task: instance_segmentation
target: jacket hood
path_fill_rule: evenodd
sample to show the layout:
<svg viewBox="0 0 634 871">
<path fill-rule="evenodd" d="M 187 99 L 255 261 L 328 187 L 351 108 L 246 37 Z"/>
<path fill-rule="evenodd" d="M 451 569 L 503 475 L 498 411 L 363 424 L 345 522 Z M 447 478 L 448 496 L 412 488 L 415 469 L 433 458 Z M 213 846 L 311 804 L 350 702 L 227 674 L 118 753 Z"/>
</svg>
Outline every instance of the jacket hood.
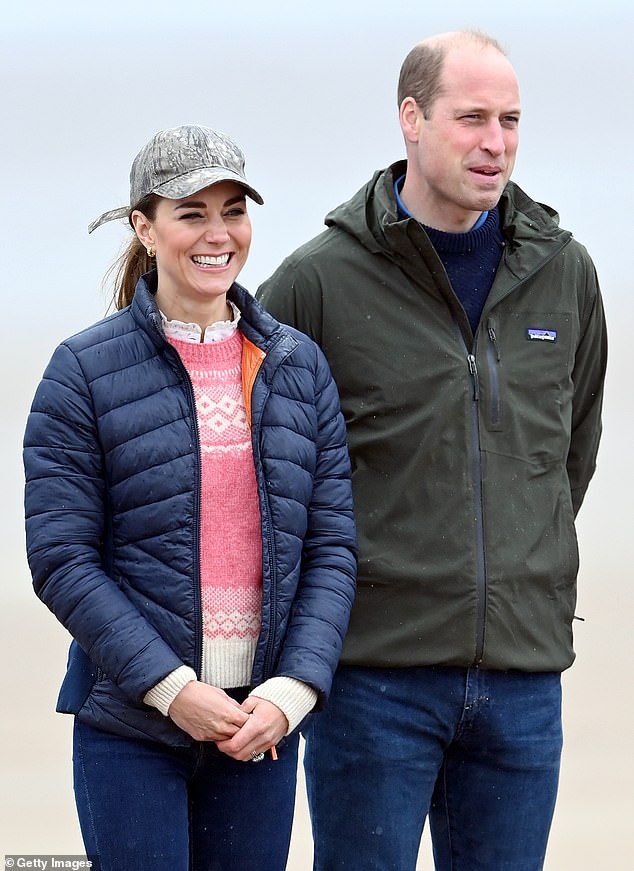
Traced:
<svg viewBox="0 0 634 871">
<path fill-rule="evenodd" d="M 403 254 L 411 254 L 411 245 L 414 238 L 408 228 L 410 223 L 420 226 L 415 220 L 399 218 L 394 190 L 394 182 L 406 173 L 407 161 L 403 160 L 393 164 L 386 169 L 377 171 L 370 180 L 349 200 L 331 211 L 325 218 L 327 227 L 336 227 L 354 237 L 371 253 L 380 253 L 399 263 Z M 503 231 L 512 250 L 538 240 L 550 239 L 558 248 L 571 237 L 570 233 L 559 228 L 559 216 L 555 210 L 533 200 L 515 183 L 509 181 L 499 202 Z"/>
</svg>

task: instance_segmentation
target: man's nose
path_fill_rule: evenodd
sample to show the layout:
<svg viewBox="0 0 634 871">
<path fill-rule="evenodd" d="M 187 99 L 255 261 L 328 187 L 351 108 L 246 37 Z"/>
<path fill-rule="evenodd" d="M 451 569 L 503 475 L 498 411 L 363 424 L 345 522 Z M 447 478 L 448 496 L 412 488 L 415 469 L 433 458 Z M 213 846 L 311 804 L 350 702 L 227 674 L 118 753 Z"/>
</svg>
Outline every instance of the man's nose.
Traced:
<svg viewBox="0 0 634 871">
<path fill-rule="evenodd" d="M 506 148 L 503 128 L 497 119 L 492 119 L 487 125 L 483 133 L 482 144 L 482 148 L 493 155 L 499 155 L 505 152 Z"/>
</svg>

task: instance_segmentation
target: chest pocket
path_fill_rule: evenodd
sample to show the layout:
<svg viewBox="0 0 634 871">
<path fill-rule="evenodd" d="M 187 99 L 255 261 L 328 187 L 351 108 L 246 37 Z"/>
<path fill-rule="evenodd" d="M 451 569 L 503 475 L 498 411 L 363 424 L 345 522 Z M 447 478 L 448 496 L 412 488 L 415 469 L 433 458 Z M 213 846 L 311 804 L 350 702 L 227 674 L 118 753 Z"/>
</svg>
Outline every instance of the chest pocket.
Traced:
<svg viewBox="0 0 634 871">
<path fill-rule="evenodd" d="M 485 379 L 483 389 L 481 413 L 484 425 L 483 432 L 492 434 L 490 439 L 485 435 L 483 448 L 539 464 L 558 461 L 567 456 L 569 439 L 573 391 L 572 377 L 575 319 L 571 312 L 529 311 L 497 313 L 486 321 Z"/>
</svg>

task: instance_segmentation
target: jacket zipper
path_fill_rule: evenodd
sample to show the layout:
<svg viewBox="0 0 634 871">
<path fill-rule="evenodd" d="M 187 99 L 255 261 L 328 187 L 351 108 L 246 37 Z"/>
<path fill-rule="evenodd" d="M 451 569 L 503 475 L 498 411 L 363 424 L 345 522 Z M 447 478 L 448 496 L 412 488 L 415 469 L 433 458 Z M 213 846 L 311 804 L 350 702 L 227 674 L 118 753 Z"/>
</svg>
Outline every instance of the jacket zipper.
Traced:
<svg viewBox="0 0 634 871">
<path fill-rule="evenodd" d="M 467 352 L 467 361 L 473 387 L 472 406 L 472 483 L 474 498 L 474 508 L 476 531 L 476 589 L 477 593 L 475 650 L 474 665 L 479 665 L 483 658 L 485 634 L 487 585 L 484 540 L 482 473 L 479 415 L 478 407 L 480 395 L 478 370 L 475 355 Z"/>
<path fill-rule="evenodd" d="M 169 352 L 174 354 L 178 368 L 183 378 L 187 393 L 188 402 L 193 423 L 194 441 L 196 470 L 194 486 L 194 527 L 196 531 L 194 553 L 193 552 L 194 579 L 193 588 L 195 617 L 194 622 L 194 669 L 199 679 L 201 678 L 202 666 L 202 613 L 201 590 L 200 557 L 201 462 L 200 437 L 194 391 L 190 376 L 179 355 L 169 345 Z"/>
<path fill-rule="evenodd" d="M 264 403 L 258 411 L 258 421 L 252 418 L 251 423 L 253 456 L 258 484 L 258 489 L 262 496 L 260 500 L 260 509 L 262 517 L 263 545 L 266 549 L 266 557 L 269 570 L 269 614 L 268 631 L 263 662 L 262 682 L 271 675 L 275 637 L 276 633 L 277 593 L 276 561 L 274 557 L 271 531 L 271 513 L 269 501 L 269 495 L 263 471 L 261 446 L 260 441 L 261 431 L 260 420 Z M 263 367 L 264 361 L 258 371 L 251 386 L 251 398 Z"/>
<path fill-rule="evenodd" d="M 252 429 L 252 444 L 259 488 L 262 494 L 260 502 L 260 508 L 262 515 L 263 540 L 266 539 L 266 553 L 268 561 L 270 582 L 269 587 L 269 625 L 263 663 L 263 680 L 269 679 L 273 671 L 272 667 L 277 625 L 277 596 L 278 590 L 276 564 L 272 541 L 273 542 L 269 494 L 263 472 L 261 446 L 260 442 L 261 434 L 260 420 L 267 399 L 265 398 L 258 412 L 258 421 L 252 417 L 251 425 Z M 263 361 L 251 386 L 251 397 L 263 369 L 267 362 Z M 270 360 L 271 350 L 270 347 L 266 358 Z M 281 365 L 282 359 L 276 364 Z M 287 351 L 285 356 L 291 352 Z"/>
<path fill-rule="evenodd" d="M 175 362 L 176 371 L 182 376 L 186 388 L 189 407 L 193 423 L 196 472 L 194 486 L 194 527 L 196 531 L 194 551 L 193 555 L 194 577 L 193 589 L 195 618 L 194 623 L 194 660 L 193 667 L 200 680 L 202 669 L 202 615 L 200 561 L 200 525 L 201 491 L 201 461 L 200 438 L 194 390 L 189 374 L 179 355 L 166 339 L 159 321 L 158 316 L 151 316 L 150 321 L 167 353 Z"/>
<path fill-rule="evenodd" d="M 194 607 L 195 611 L 194 634 L 195 671 L 200 680 L 202 671 L 202 654 L 203 632 L 202 601 L 200 559 L 200 517 L 202 493 L 201 488 L 201 462 L 200 437 L 193 386 L 189 375 L 183 365 L 186 378 L 190 408 L 193 412 L 196 472 L 195 479 L 194 504 L 194 528 L 196 532 L 193 558 L 194 568 Z"/>
<path fill-rule="evenodd" d="M 501 419 L 501 400 L 499 378 L 499 366 L 501 359 L 495 328 L 495 321 L 490 317 L 487 321 L 487 333 L 489 341 L 487 347 L 487 359 L 488 363 L 490 396 L 489 405 L 489 418 L 491 425 L 495 427 L 500 425 Z"/>
<path fill-rule="evenodd" d="M 276 564 L 274 557 L 270 532 L 270 511 L 268 491 L 262 477 L 263 497 L 260 510 L 265 509 L 262 526 L 266 531 L 265 538 L 270 580 L 269 589 L 269 625 L 263 665 L 263 680 L 267 680 L 271 676 L 274 645 L 276 631 L 277 597 L 277 587 Z M 259 444 L 258 446 L 258 463 L 261 469 Z"/>
</svg>

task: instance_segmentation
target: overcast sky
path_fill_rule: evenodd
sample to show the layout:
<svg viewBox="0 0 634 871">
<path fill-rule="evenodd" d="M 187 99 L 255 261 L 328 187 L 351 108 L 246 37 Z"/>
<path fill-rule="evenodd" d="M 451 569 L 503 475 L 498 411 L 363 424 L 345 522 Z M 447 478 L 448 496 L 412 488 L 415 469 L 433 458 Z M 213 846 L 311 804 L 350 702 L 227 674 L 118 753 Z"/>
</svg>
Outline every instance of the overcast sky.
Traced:
<svg viewBox="0 0 634 871">
<path fill-rule="evenodd" d="M 435 32 L 475 26 L 496 36 L 506 48 L 519 76 L 523 106 L 519 153 L 514 178 L 533 197 L 558 209 L 562 224 L 588 247 L 598 267 L 609 318 L 612 353 L 606 412 L 606 431 L 596 483 L 590 490 L 591 517 L 613 541 L 606 558 L 618 566 L 630 534 L 626 522 L 631 479 L 632 386 L 629 372 L 632 314 L 630 257 L 632 182 L 634 14 L 629 0 L 512 3 L 433 2 L 320 0 L 309 4 L 276 0 L 231 3 L 201 2 L 59 2 L 26 2 L 3 12 L 0 33 L 2 235 L 4 256 L 1 282 L 5 319 L 3 354 L 5 425 L 2 431 L 8 512 L 2 527 L 2 545 L 23 589 L 20 445 L 24 421 L 36 383 L 56 343 L 104 314 L 106 302 L 101 279 L 128 236 L 123 223 L 109 223 L 88 237 L 87 224 L 104 210 L 127 203 L 129 164 L 136 153 L 157 129 L 197 122 L 229 133 L 246 152 L 248 176 L 265 197 L 264 207 L 251 206 L 255 241 L 241 281 L 254 290 L 289 251 L 322 229 L 323 214 L 355 192 L 375 170 L 403 156 L 395 96 L 399 66 L 413 43 Z"/>
<path fill-rule="evenodd" d="M 24 555 L 21 444 L 25 420 L 35 387 L 56 344 L 103 315 L 107 305 L 101 279 L 128 237 L 124 223 L 107 224 L 88 237 L 87 224 L 104 210 L 128 203 L 128 172 L 134 155 L 158 129 L 196 122 L 229 133 L 246 152 L 248 177 L 265 198 L 264 207 L 250 206 L 255 238 L 241 281 L 254 291 L 288 252 L 321 230 L 325 213 L 351 195 L 378 169 L 404 156 L 395 97 L 399 66 L 413 44 L 432 33 L 472 26 L 489 32 L 504 44 L 519 75 L 523 107 L 515 180 L 533 197 L 552 206 L 594 258 L 602 284 L 610 333 L 610 361 L 599 466 L 578 521 L 581 556 L 578 611 L 587 622 L 574 624 L 579 664 L 568 674 L 567 765 L 562 786 L 569 817 L 562 815 L 554 837 L 554 869 L 629 868 L 634 766 L 629 740 L 634 704 L 623 689 L 631 684 L 632 636 L 632 522 L 634 394 L 632 372 L 633 281 L 631 263 L 634 118 L 634 3 L 630 0 L 487 0 L 414 0 L 246 0 L 242 2 L 91 0 L 5 2 L 0 18 L 0 158 L 2 266 L 0 281 L 5 326 L 0 358 L 3 373 L 0 484 L 5 509 L 0 530 L 1 575 L 0 618 L 4 619 L 1 679 L 14 678 L 0 692 L 7 704 L 5 754 L 13 759 L 16 742 L 33 744 L 57 730 L 52 701 L 64 667 L 62 651 L 41 660 L 39 628 L 49 616 L 33 596 Z M 38 770 L 62 752 L 60 739 L 40 746 L 29 767 L 20 760 L 3 812 L 21 847 L 32 843 L 30 822 L 51 811 Z M 39 708 L 23 706 L 39 676 L 49 718 Z M 63 850 L 69 845 L 70 804 L 58 826 Z M 69 798 L 55 779 L 49 784 L 52 805 Z M 44 729 L 30 733 L 27 728 L 41 719 Z"/>
</svg>

